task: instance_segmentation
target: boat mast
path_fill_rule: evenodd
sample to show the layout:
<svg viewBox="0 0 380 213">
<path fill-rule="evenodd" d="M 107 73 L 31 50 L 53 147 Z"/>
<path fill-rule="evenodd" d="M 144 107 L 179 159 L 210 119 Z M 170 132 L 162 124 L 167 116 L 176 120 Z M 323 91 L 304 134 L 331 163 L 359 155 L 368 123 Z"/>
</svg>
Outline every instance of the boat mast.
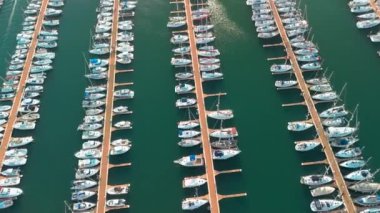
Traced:
<svg viewBox="0 0 380 213">
<path fill-rule="evenodd" d="M 66 211 L 67 209 L 71 212 L 73 212 L 72 208 L 70 206 L 67 202 L 66 200 L 64 201 L 65 207 L 65 213 L 68 211 Z"/>
</svg>

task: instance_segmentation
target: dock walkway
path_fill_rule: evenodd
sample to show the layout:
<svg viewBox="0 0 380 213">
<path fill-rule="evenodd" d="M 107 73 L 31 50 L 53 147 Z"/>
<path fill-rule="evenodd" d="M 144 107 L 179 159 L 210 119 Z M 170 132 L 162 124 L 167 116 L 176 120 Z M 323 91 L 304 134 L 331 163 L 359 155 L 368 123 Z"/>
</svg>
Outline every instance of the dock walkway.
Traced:
<svg viewBox="0 0 380 213">
<path fill-rule="evenodd" d="M 109 64 L 107 86 L 106 101 L 104 119 L 103 138 L 102 149 L 102 153 L 100 167 L 97 203 L 95 213 L 103 213 L 107 211 L 106 206 L 106 202 L 108 182 L 109 168 L 110 170 L 109 157 L 110 148 L 112 129 L 112 118 L 113 114 L 114 92 L 115 83 L 116 65 L 116 57 L 117 35 L 118 31 L 119 11 L 119 0 L 114 0 L 113 18 L 112 25 L 110 47 L 110 51 Z"/>
<path fill-rule="evenodd" d="M 307 107 L 312 120 L 317 132 L 325 154 L 326 158 L 331 170 L 336 184 L 341 193 L 342 199 L 344 203 L 346 209 L 348 213 L 355 213 L 356 209 L 349 192 L 345 181 L 343 177 L 333 151 L 330 145 L 329 140 L 325 133 L 321 120 L 317 111 L 309 90 L 304 78 L 302 72 L 292 48 L 276 6 L 273 0 L 268 0 L 277 26 L 281 37 L 287 54 L 290 61 L 300 89 L 305 100 L 305 104 Z"/>
<path fill-rule="evenodd" d="M 201 136 L 203 152 L 203 158 L 204 156 L 206 174 L 208 191 L 207 199 L 208 199 L 210 205 L 210 209 L 211 213 L 219 213 L 220 211 L 216 182 L 215 177 L 215 173 L 213 161 L 212 152 L 209 136 L 209 132 L 207 120 L 207 113 L 206 113 L 203 89 L 202 81 L 198 58 L 197 49 L 194 30 L 194 25 L 192 17 L 192 6 L 190 0 L 184 0 L 185 13 L 186 13 L 187 30 L 189 38 L 189 43 L 191 51 L 191 57 L 193 68 L 194 81 L 198 112 L 199 114 L 199 120 L 201 132 Z"/>
<path fill-rule="evenodd" d="M 35 28 L 24 65 L 16 91 L 15 96 L 12 101 L 12 107 L 9 113 L 8 122 L 4 126 L 5 130 L 4 131 L 3 137 L 1 141 L 0 148 L 0 171 L 2 170 L 5 154 L 8 148 L 8 145 L 12 138 L 13 128 L 14 130 L 14 125 L 17 119 L 19 107 L 20 107 L 22 99 L 24 95 L 24 90 L 31 68 L 33 60 L 35 54 L 38 41 L 38 36 L 40 33 L 45 15 L 46 10 L 49 2 L 49 0 L 42 0 L 42 1 L 36 24 L 35 23 Z"/>
</svg>

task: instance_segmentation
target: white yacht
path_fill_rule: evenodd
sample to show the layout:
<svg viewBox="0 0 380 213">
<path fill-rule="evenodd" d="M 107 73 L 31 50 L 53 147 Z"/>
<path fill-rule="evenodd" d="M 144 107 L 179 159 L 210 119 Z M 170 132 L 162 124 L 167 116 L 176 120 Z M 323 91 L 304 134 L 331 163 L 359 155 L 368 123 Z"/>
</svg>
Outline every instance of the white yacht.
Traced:
<svg viewBox="0 0 380 213">
<path fill-rule="evenodd" d="M 186 167 L 195 167 L 202 166 L 204 165 L 204 161 L 202 156 L 198 155 L 188 155 L 190 156 L 185 156 L 179 159 L 174 161 L 174 163 L 176 163 Z"/>
<path fill-rule="evenodd" d="M 106 205 L 109 207 L 121 207 L 126 205 L 126 200 L 124 199 L 111 199 L 106 201 Z"/>
<path fill-rule="evenodd" d="M 313 123 L 308 122 L 304 121 L 296 121 L 292 122 L 288 122 L 287 130 L 288 129 L 290 131 L 304 131 L 308 129 L 309 129 L 314 126 Z"/>
<path fill-rule="evenodd" d="M 73 190 L 82 190 L 94 187 L 97 185 L 97 182 L 92 180 L 76 180 L 72 182 L 73 186 L 70 188 Z"/>
<path fill-rule="evenodd" d="M 356 147 L 352 148 L 349 148 L 343 149 L 335 153 L 335 156 L 339 158 L 352 158 L 360 156 L 362 154 L 362 150 L 360 148 Z"/>
<path fill-rule="evenodd" d="M 75 178 L 78 179 L 82 179 L 91 177 L 95 175 L 99 172 L 99 167 L 94 167 L 96 168 L 83 168 L 77 169 L 77 170 L 75 174 Z"/>
<path fill-rule="evenodd" d="M 126 146 L 120 146 L 122 145 L 117 146 L 113 146 L 110 150 L 110 155 L 120 155 L 125 153 L 129 151 L 132 145 L 130 144 Z"/>
<path fill-rule="evenodd" d="M 300 180 L 301 184 L 304 184 L 310 186 L 317 186 L 331 182 L 333 180 L 332 177 L 325 175 L 309 175 L 307 176 L 302 176 Z"/>
<path fill-rule="evenodd" d="M 330 186 L 320 186 L 322 187 L 318 187 L 311 190 L 311 193 L 313 197 L 323 196 L 324 195 L 328 195 L 334 192 L 335 190 L 335 188 Z"/>
<path fill-rule="evenodd" d="M 309 151 L 315 148 L 320 145 L 320 144 L 319 140 L 312 140 L 308 141 L 301 141 L 296 143 L 295 148 L 296 151 L 300 151 L 302 152 Z"/>
<path fill-rule="evenodd" d="M 14 198 L 21 195 L 22 193 L 23 195 L 23 193 L 22 189 L 13 187 L 1 187 L 0 190 L 0 197 L 1 199 L 8 198 Z"/>
<path fill-rule="evenodd" d="M 338 94 L 337 96 L 336 92 L 324 92 L 326 93 L 315 94 L 317 95 L 312 95 L 312 97 L 314 100 L 323 101 L 332 101 L 337 99 L 338 98 Z"/>
<path fill-rule="evenodd" d="M 184 147 L 193 147 L 198 145 L 201 144 L 201 140 L 198 138 L 186 138 L 188 139 L 183 139 L 179 142 L 178 143 L 179 146 Z"/>
<path fill-rule="evenodd" d="M 366 180 L 374 178 L 373 177 L 372 173 L 368 170 L 364 169 L 366 170 L 358 170 L 350 173 L 344 176 L 344 178 L 349 180 L 356 181 L 361 181 Z"/>
<path fill-rule="evenodd" d="M 334 138 L 339 137 L 343 137 L 348 136 L 352 134 L 357 131 L 357 128 L 353 127 L 328 127 L 327 129 L 327 133 L 329 137 Z"/>
<path fill-rule="evenodd" d="M 79 212 L 91 209 L 96 206 L 96 204 L 89 202 L 85 202 L 81 201 L 83 202 L 74 203 L 73 206 L 72 210 L 75 212 Z"/>
<path fill-rule="evenodd" d="M 292 66 L 288 64 L 273 64 L 270 69 L 271 72 L 276 73 L 281 73 L 290 71 L 292 68 Z"/>
<path fill-rule="evenodd" d="M 238 137 L 238 133 L 235 127 L 231 127 L 233 128 L 228 128 L 218 129 L 210 130 L 210 136 L 212 137 L 225 139 L 226 138 Z"/>
<path fill-rule="evenodd" d="M 112 186 L 107 189 L 107 194 L 112 195 L 120 195 L 127 194 L 129 191 L 130 184 L 125 184 L 127 185 L 117 186 Z"/>
<path fill-rule="evenodd" d="M 241 152 L 239 149 L 214 149 L 213 151 L 212 149 L 213 159 L 216 160 L 224 160 L 228 159 L 237 155 Z"/>
<path fill-rule="evenodd" d="M 9 145 L 9 149 L 10 148 L 20 147 L 28 144 L 34 141 L 33 137 L 32 136 L 28 136 L 26 137 L 17 137 L 11 138 Z"/>
<path fill-rule="evenodd" d="M 192 130 L 179 130 L 178 137 L 181 138 L 192 138 L 200 135 L 201 134 L 200 131 Z"/>
<path fill-rule="evenodd" d="M 75 153 L 75 157 L 80 159 L 93 158 L 100 158 L 101 156 L 101 151 L 98 149 L 84 149 L 86 150 L 81 150 Z"/>
<path fill-rule="evenodd" d="M 185 177 L 182 182 L 182 183 L 183 188 L 189 188 L 198 187 L 205 184 L 206 182 L 207 184 L 207 179 L 205 177 L 201 176 L 196 176 L 194 177 Z"/>
<path fill-rule="evenodd" d="M 83 150 L 86 149 L 93 149 L 99 147 L 102 143 L 99 141 L 98 141 L 91 140 L 87 141 L 82 144 L 82 148 Z"/>
<path fill-rule="evenodd" d="M 353 160 L 348 160 L 341 163 L 339 165 L 344 168 L 350 169 L 354 169 L 361 168 L 366 165 L 366 161 L 358 159 L 351 159 Z"/>
<path fill-rule="evenodd" d="M 19 184 L 21 179 L 21 177 L 19 176 L 15 176 L 17 177 L 9 177 L 0 179 L 0 186 L 3 187 L 15 186 Z"/>
<path fill-rule="evenodd" d="M 97 193 L 96 192 L 87 190 L 82 190 L 73 192 L 72 191 L 71 200 L 76 201 L 80 200 L 84 200 L 93 196 Z"/>
<path fill-rule="evenodd" d="M 208 201 L 207 199 L 197 198 L 187 198 L 182 201 L 182 209 L 185 210 L 193 210 L 198 208 L 208 203 Z"/>
<path fill-rule="evenodd" d="M 94 167 L 100 164 L 100 160 L 92 158 L 90 159 L 82 159 L 78 160 L 78 168 L 89 168 Z"/>
<path fill-rule="evenodd" d="M 191 129 L 199 126 L 199 122 L 196 120 L 190 120 L 188 121 L 182 121 L 178 122 L 177 127 L 180 129 Z"/>
<path fill-rule="evenodd" d="M 318 199 L 320 200 L 315 200 L 311 202 L 310 207 L 313 212 L 325 212 L 333 210 L 343 205 L 343 202 L 338 200 L 326 199 Z"/>
<path fill-rule="evenodd" d="M 340 106 L 336 106 L 328 109 L 324 111 L 319 114 L 321 118 L 333 118 L 345 116 L 349 114 L 349 112 L 345 110 L 344 104 Z"/>
<path fill-rule="evenodd" d="M 21 166 L 25 165 L 27 161 L 27 158 L 25 157 L 11 157 L 4 159 L 3 164 L 6 166 L 12 167 Z"/>
<path fill-rule="evenodd" d="M 216 111 L 211 111 L 207 113 L 207 115 L 208 117 L 220 120 L 224 120 L 231 119 L 234 117 L 233 112 L 232 110 L 218 110 Z"/>
</svg>

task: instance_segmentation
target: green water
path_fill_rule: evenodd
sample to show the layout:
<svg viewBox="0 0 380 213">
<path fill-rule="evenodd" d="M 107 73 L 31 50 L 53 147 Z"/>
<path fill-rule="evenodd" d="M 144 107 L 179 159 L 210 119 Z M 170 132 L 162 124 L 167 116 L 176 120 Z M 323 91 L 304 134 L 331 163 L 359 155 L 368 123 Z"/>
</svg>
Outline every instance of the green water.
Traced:
<svg viewBox="0 0 380 213">
<path fill-rule="evenodd" d="M 250 19 L 251 13 L 244 1 L 210 0 L 217 39 L 216 45 L 222 53 L 221 58 L 225 79 L 219 83 L 207 83 L 205 90 L 215 92 L 228 92 L 227 96 L 222 98 L 222 107 L 234 109 L 235 118 L 232 124 L 238 127 L 241 153 L 239 157 L 215 165 L 217 169 L 243 168 L 243 174 L 220 175 L 217 179 L 219 194 L 247 192 L 249 197 L 221 201 L 221 211 L 245 213 L 258 212 L 309 212 L 310 195 L 307 189 L 299 184 L 299 176 L 313 172 L 322 172 L 323 168 L 300 168 L 301 161 L 323 159 L 317 152 L 309 156 L 294 152 L 293 141 L 308 136 L 288 133 L 285 122 L 304 118 L 306 111 L 303 107 L 282 108 L 280 104 L 301 100 L 297 92 L 291 91 L 280 93 L 274 89 L 274 78 L 268 70 L 271 63 L 265 59 L 283 54 L 280 49 L 263 49 Z M 132 81 L 136 84 L 131 87 L 136 93 L 135 100 L 126 102 L 135 113 L 128 117 L 134 124 L 134 129 L 126 134 L 133 142 L 133 148 L 123 161 L 133 163 L 132 167 L 110 170 L 110 183 L 115 184 L 128 182 L 132 184 L 132 189 L 127 199 L 132 209 L 120 211 L 140 213 L 157 212 L 180 212 L 180 202 L 184 197 L 194 195 L 194 190 L 182 190 L 181 185 L 182 177 L 201 171 L 178 167 L 171 161 L 198 149 L 184 150 L 176 146 L 177 138 L 176 122 L 185 116 L 174 107 L 175 99 L 173 70 L 169 62 L 171 56 L 170 33 L 165 26 L 171 7 L 166 0 L 139 0 L 135 18 L 135 60 L 132 65 L 135 72 L 118 76 L 118 82 Z M 95 9 L 99 1 L 85 0 L 67 0 L 61 20 L 59 45 L 53 71 L 49 74 L 41 100 L 41 118 L 34 133 L 35 143 L 28 148 L 30 152 L 27 166 L 23 168 L 22 188 L 26 193 L 15 202 L 15 206 L 2 212 L 20 213 L 31 212 L 47 213 L 64 212 L 64 201 L 70 198 L 70 182 L 73 178 L 76 161 L 72 154 L 81 147 L 80 134 L 75 130 L 83 116 L 81 102 L 84 88 L 88 83 L 84 78 L 84 62 L 82 53 L 86 53 L 89 45 L 90 32 L 96 21 Z M 315 35 L 314 40 L 319 46 L 325 65 L 334 71 L 333 83 L 338 91 L 347 81 L 348 87 L 345 97 L 346 103 L 352 110 L 356 103 L 360 103 L 360 146 L 366 146 L 365 156 L 373 156 L 369 166 L 374 169 L 380 164 L 377 136 L 378 126 L 374 124 L 380 117 L 375 111 L 379 103 L 375 87 L 380 76 L 378 71 L 380 64 L 376 51 L 378 47 L 370 42 L 365 33 L 356 29 L 353 16 L 349 11 L 346 1 L 309 0 L 301 2 L 307 5 L 308 19 Z M 14 50 L 16 35 L 20 29 L 26 1 L 17 0 L 13 16 L 11 16 L 14 1 L 8 0 L 0 11 L 0 75 L 4 76 L 8 54 Z M 215 99 L 207 100 L 210 107 Z M 195 212 L 207 212 L 203 209 Z"/>
</svg>

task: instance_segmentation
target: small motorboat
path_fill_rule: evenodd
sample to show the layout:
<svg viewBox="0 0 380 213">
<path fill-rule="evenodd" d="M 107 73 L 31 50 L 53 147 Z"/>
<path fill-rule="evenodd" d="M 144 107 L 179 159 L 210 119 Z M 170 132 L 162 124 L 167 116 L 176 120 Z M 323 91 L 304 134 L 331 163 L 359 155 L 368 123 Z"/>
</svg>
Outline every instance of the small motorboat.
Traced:
<svg viewBox="0 0 380 213">
<path fill-rule="evenodd" d="M 321 101 L 332 101 L 337 99 L 338 98 L 338 94 L 337 96 L 336 92 L 324 92 L 326 93 L 315 94 L 317 95 L 312 95 L 312 97 L 314 100 Z"/>
<path fill-rule="evenodd" d="M 228 159 L 237 155 L 241 152 L 240 150 L 235 148 L 236 149 L 216 149 L 212 151 L 214 161 L 215 160 L 224 160 Z"/>
<path fill-rule="evenodd" d="M 205 177 L 199 176 L 195 176 L 197 177 L 185 177 L 182 182 L 182 183 L 183 188 L 192 188 L 201 186 L 205 184 L 206 182 L 207 184 L 207 179 Z"/>
<path fill-rule="evenodd" d="M 95 175 L 99 172 L 99 167 L 94 167 L 96 168 L 83 168 L 77 169 L 76 173 L 75 174 L 75 178 L 78 179 L 83 179 L 91 177 Z"/>
<path fill-rule="evenodd" d="M 219 110 L 215 111 L 212 111 L 208 112 L 207 116 L 214 119 L 223 120 L 232 119 L 234 117 L 233 112 L 232 110 Z"/>
<path fill-rule="evenodd" d="M 17 177 L 9 177 L 0 179 L 0 186 L 3 187 L 15 186 L 19 184 L 21 179 L 21 177 L 19 176 L 15 176 Z"/>
<path fill-rule="evenodd" d="M 275 81 L 275 86 L 278 88 L 287 88 L 296 86 L 299 83 L 295 80 L 279 80 Z"/>
<path fill-rule="evenodd" d="M 212 137 L 224 139 L 228 139 L 231 138 L 236 137 L 238 136 L 238 132 L 237 132 L 236 128 L 232 127 L 233 128 L 224 128 L 220 129 L 210 130 L 210 136 Z"/>
<path fill-rule="evenodd" d="M 322 186 L 311 190 L 311 193 L 313 197 L 323 196 L 324 195 L 328 195 L 334 192 L 335 190 L 335 188 L 330 186 Z"/>
<path fill-rule="evenodd" d="M 354 159 L 350 160 L 348 160 L 341 163 L 339 165 L 344 168 L 351 169 L 356 169 L 361 168 L 366 165 L 366 161 L 362 160 Z"/>
<path fill-rule="evenodd" d="M 114 139 L 111 143 L 112 146 L 127 146 L 131 145 L 131 141 L 127 139 L 116 139 L 115 141 Z"/>
<path fill-rule="evenodd" d="M 4 200 L 0 200 L 0 209 L 5 209 L 9 207 L 13 206 L 13 200 L 11 199 L 2 199 Z"/>
<path fill-rule="evenodd" d="M 74 212 L 80 212 L 91 209 L 96 206 L 96 204 L 89 202 L 82 202 L 84 201 L 76 203 L 73 204 L 73 208 L 72 208 Z"/>
<path fill-rule="evenodd" d="M 300 131 L 304 131 L 314 126 L 313 123 L 308 122 L 304 121 L 296 121 L 294 122 L 288 122 L 287 130 L 288 129 L 290 131 L 294 131 L 298 132 Z"/>
<path fill-rule="evenodd" d="M 362 206 L 376 206 L 380 204 L 380 195 L 374 194 L 373 195 L 369 195 L 361 196 L 357 198 L 354 199 L 354 203 L 355 203 Z"/>
<path fill-rule="evenodd" d="M 318 199 L 320 200 L 315 200 L 311 202 L 310 207 L 313 212 L 325 212 L 333 210 L 343 205 L 343 202 L 338 200 L 326 199 Z"/>
<path fill-rule="evenodd" d="M 309 151 L 315 148 L 320 145 L 320 141 L 318 140 L 313 140 L 309 141 L 301 141 L 296 143 L 295 148 L 296 151 L 300 151 L 302 152 Z"/>
<path fill-rule="evenodd" d="M 199 198 L 187 198 L 182 201 L 182 209 L 185 210 L 193 210 L 198 208 L 208 203 L 208 201 L 207 199 Z"/>
<path fill-rule="evenodd" d="M 126 194 L 130 191 L 129 190 L 130 185 L 128 184 L 121 186 L 112 186 L 108 187 L 107 192 L 107 194 L 112 195 L 121 195 Z"/>
<path fill-rule="evenodd" d="M 325 126 L 330 127 L 341 127 L 347 124 L 347 120 L 345 118 L 339 117 L 337 118 L 331 118 L 322 120 L 322 124 Z"/>
<path fill-rule="evenodd" d="M 72 182 L 73 187 L 72 185 L 71 189 L 74 190 L 83 190 L 94 187 L 97 185 L 97 182 L 92 180 L 76 180 Z"/>
<path fill-rule="evenodd" d="M 192 130 L 179 130 L 178 135 L 179 138 L 192 138 L 200 135 L 201 134 L 200 131 Z"/>
<path fill-rule="evenodd" d="M 310 175 L 306 176 L 302 176 L 300 180 L 301 184 L 307 185 L 310 186 L 317 186 L 325 184 L 331 182 L 333 180 L 332 177 L 325 175 Z"/>
<path fill-rule="evenodd" d="M 195 101 L 197 100 L 193 98 L 188 98 L 184 97 L 179 99 L 176 101 L 176 107 L 189 107 L 194 105 L 198 102 Z"/>
<path fill-rule="evenodd" d="M 22 189 L 13 187 L 1 187 L 0 190 L 0 199 L 13 198 L 20 196 L 22 193 L 23 195 L 23 193 Z"/>
<path fill-rule="evenodd" d="M 178 142 L 178 145 L 182 147 L 193 147 L 197 145 L 201 144 L 201 140 L 198 138 L 186 138 L 182 139 L 182 140 Z"/>
<path fill-rule="evenodd" d="M 364 169 L 366 170 L 358 170 L 350 173 L 344 176 L 344 178 L 349 180 L 356 181 L 360 181 L 372 179 L 373 177 L 372 173 L 368 170 Z"/>
<path fill-rule="evenodd" d="M 18 168 L 9 168 L 0 172 L 1 175 L 7 177 L 13 177 L 20 176 L 20 169 Z"/>
<path fill-rule="evenodd" d="M 126 200 L 124 199 L 110 199 L 112 200 L 107 200 L 106 203 L 107 206 L 110 207 L 121 207 L 126 205 L 125 202 L 126 204 Z"/>
<path fill-rule="evenodd" d="M 5 166 L 14 167 L 21 166 L 25 165 L 27 161 L 27 157 L 25 156 L 21 157 L 11 157 L 4 159 L 3 163 Z"/>
<path fill-rule="evenodd" d="M 78 167 L 81 168 L 89 168 L 94 167 L 100 164 L 100 160 L 92 158 L 90 159 L 82 159 L 78 160 Z"/>
<path fill-rule="evenodd" d="M 199 126 L 199 122 L 196 120 L 192 121 L 194 120 L 189 120 L 191 121 L 182 121 L 178 122 L 177 127 L 180 129 L 191 129 Z"/>
<path fill-rule="evenodd" d="M 351 136 L 347 137 L 333 138 L 330 138 L 330 143 L 332 147 L 343 148 L 345 148 L 351 146 L 355 143 L 359 141 L 359 138 Z"/>
<path fill-rule="evenodd" d="M 292 66 L 288 64 L 273 64 L 270 69 L 271 72 L 274 73 L 282 73 L 290 71 L 292 68 Z"/>
<path fill-rule="evenodd" d="M 348 115 L 349 113 L 350 112 L 346 111 L 344 105 L 340 105 L 342 106 L 336 106 L 328 109 L 324 111 L 319 114 L 321 118 L 331 118 L 342 117 Z"/>
<path fill-rule="evenodd" d="M 82 144 L 82 148 L 83 150 L 88 149 L 94 149 L 98 147 L 102 144 L 100 141 L 88 140 L 90 141 L 87 141 Z"/>
<path fill-rule="evenodd" d="M 131 129 L 132 127 L 132 123 L 129 121 L 120 121 L 114 124 L 115 129 L 116 128 L 119 129 Z"/>
<path fill-rule="evenodd" d="M 123 145 L 113 146 L 110 150 L 110 155 L 120 155 L 125 153 L 129 151 L 132 145 L 133 144 L 128 144 L 130 145 Z"/>
<path fill-rule="evenodd" d="M 204 165 L 204 161 L 202 156 L 198 155 L 188 155 L 190 156 L 185 156 L 179 159 L 174 161 L 174 163 L 176 163 L 186 167 L 197 167 L 202 166 Z"/>
<path fill-rule="evenodd" d="M 101 151 L 98 149 L 85 149 L 81 150 L 75 153 L 75 157 L 80 159 L 95 158 L 100 158 L 101 156 Z"/>
<path fill-rule="evenodd" d="M 344 137 L 347 136 L 351 135 L 357 131 L 357 128 L 353 127 L 328 127 L 327 129 L 327 133 L 330 138 Z"/>
<path fill-rule="evenodd" d="M 73 192 L 72 191 L 71 200 L 76 201 L 81 201 L 89 198 L 95 195 L 96 193 L 97 192 L 86 190 L 82 190 Z"/>
<path fill-rule="evenodd" d="M 335 153 L 335 156 L 339 158 L 352 158 L 360 156 L 362 154 L 362 150 L 360 148 L 356 147 L 354 148 L 349 148 L 343 149 Z"/>
<path fill-rule="evenodd" d="M 380 190 L 380 183 L 373 182 L 369 182 L 365 181 L 366 182 L 359 182 L 349 186 L 348 188 L 351 190 L 362 193 L 372 193 L 376 192 Z"/>
</svg>

